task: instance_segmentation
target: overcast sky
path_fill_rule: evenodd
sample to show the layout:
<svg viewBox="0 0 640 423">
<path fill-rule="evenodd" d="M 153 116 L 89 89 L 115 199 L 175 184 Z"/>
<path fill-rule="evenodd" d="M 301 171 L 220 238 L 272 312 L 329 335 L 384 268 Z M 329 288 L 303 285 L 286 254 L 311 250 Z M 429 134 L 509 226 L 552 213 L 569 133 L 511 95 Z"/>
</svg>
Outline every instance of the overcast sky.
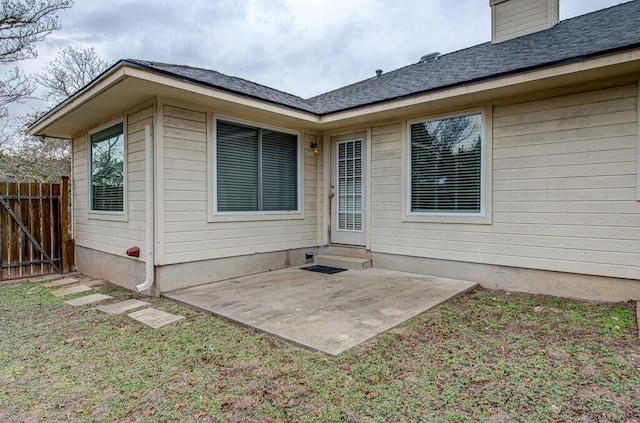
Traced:
<svg viewBox="0 0 640 423">
<path fill-rule="evenodd" d="M 50 35 L 38 45 L 38 58 L 20 63 L 26 72 L 38 72 L 44 64 L 53 59 L 60 48 L 70 45 L 95 48 L 98 55 L 111 62 L 125 58 L 132 58 L 202 67 L 250 80 L 306 98 L 373 76 L 376 69 L 389 71 L 417 61 L 424 54 L 434 52 L 447 53 L 489 41 L 491 24 L 489 0 L 179 0 L 168 1 L 147 0 L 76 0 L 74 7 L 59 13 L 62 29 Z M 561 0 L 561 20 L 619 4 L 625 0 Z"/>
</svg>

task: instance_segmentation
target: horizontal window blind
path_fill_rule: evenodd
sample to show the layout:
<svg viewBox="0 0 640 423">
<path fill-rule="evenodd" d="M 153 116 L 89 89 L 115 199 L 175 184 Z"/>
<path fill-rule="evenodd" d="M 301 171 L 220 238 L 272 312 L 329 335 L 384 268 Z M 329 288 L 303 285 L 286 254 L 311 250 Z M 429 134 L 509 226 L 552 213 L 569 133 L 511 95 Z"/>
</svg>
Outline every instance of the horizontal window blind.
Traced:
<svg viewBox="0 0 640 423">
<path fill-rule="evenodd" d="M 97 211 L 123 211 L 123 187 L 113 187 L 97 185 L 93 185 L 92 191 L 93 199 L 93 205 L 92 210 Z"/>
<path fill-rule="evenodd" d="M 124 141 L 123 122 L 91 135 L 91 210 L 97 211 L 120 212 L 124 211 Z"/>
<path fill-rule="evenodd" d="M 265 211 L 298 211 L 298 139 L 297 135 L 259 128 L 218 120 L 216 124 L 216 148 L 217 212 Z"/>
<path fill-rule="evenodd" d="M 258 129 L 219 121 L 217 127 L 217 201 L 218 211 L 226 212 L 243 211 L 258 211 Z"/>
<path fill-rule="evenodd" d="M 264 211 L 292 211 L 298 209 L 297 180 L 297 135 L 266 130 L 262 130 L 262 205 Z"/>
<path fill-rule="evenodd" d="M 417 212 L 479 213 L 481 209 L 482 179 L 482 116 L 478 114 L 412 124 L 410 129 L 411 137 L 411 212 Z"/>
</svg>

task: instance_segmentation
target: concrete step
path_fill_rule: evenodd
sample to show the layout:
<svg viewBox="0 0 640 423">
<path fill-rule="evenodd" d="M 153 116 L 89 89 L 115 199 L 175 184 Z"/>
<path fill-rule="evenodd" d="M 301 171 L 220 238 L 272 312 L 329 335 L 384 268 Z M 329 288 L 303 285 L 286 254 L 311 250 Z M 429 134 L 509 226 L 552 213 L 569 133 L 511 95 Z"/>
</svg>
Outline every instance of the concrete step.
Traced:
<svg viewBox="0 0 640 423">
<path fill-rule="evenodd" d="M 317 252 L 317 254 L 323 255 L 344 256 L 348 257 L 365 258 L 371 258 L 371 252 L 367 250 L 363 247 L 345 246 L 339 245 L 327 245 L 329 246 L 320 247 Z"/>
<path fill-rule="evenodd" d="M 314 258 L 314 263 L 320 265 L 355 270 L 364 270 L 370 268 L 372 262 L 370 258 L 362 258 L 352 257 L 333 255 L 316 255 Z"/>
</svg>

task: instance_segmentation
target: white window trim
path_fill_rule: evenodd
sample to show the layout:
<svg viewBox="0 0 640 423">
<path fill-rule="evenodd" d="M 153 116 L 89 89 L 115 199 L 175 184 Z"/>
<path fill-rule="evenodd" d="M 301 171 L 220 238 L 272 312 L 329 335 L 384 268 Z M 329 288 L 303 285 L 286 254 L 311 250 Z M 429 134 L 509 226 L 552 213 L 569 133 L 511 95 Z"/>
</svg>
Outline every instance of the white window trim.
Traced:
<svg viewBox="0 0 640 423">
<path fill-rule="evenodd" d="M 106 123 L 87 132 L 87 202 L 87 208 L 88 218 L 93 219 L 119 221 L 128 221 L 128 153 L 127 120 L 125 116 Z M 120 123 L 123 125 L 123 212 L 94 210 L 92 208 L 93 202 L 91 184 L 92 186 L 92 154 L 91 135 Z"/>
<path fill-rule="evenodd" d="M 304 183 L 303 179 L 304 173 L 304 149 L 302 132 L 266 124 L 220 115 L 208 114 L 208 144 L 207 155 L 208 167 L 208 215 L 207 222 L 241 221 L 280 220 L 304 219 Z M 216 129 L 218 120 L 263 129 L 267 129 L 289 134 L 296 135 L 298 141 L 297 152 L 297 200 L 298 210 L 288 211 L 263 211 L 219 212 L 217 208 L 217 184 Z"/>
<path fill-rule="evenodd" d="M 415 119 L 408 120 L 403 127 L 403 158 L 405 172 L 403 176 L 403 221 L 412 222 L 453 223 L 484 224 L 492 224 L 492 104 L 483 107 L 468 109 L 445 114 L 431 115 Z M 457 117 L 480 113 L 482 124 L 482 134 L 481 179 L 481 209 L 479 213 L 416 212 L 411 212 L 411 133 L 410 128 L 412 124 Z"/>
</svg>

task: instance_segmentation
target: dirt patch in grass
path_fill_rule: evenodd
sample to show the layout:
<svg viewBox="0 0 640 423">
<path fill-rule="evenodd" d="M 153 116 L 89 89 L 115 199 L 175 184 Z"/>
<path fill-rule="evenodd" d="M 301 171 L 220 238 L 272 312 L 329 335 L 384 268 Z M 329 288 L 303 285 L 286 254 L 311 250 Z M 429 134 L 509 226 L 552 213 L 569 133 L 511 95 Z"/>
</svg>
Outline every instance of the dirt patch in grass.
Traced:
<svg viewBox="0 0 640 423">
<path fill-rule="evenodd" d="M 258 421 L 461 421 L 536 421 L 640 421 L 640 350 L 633 304 L 600 305 L 551 298 L 478 290 L 446 303 L 336 358 L 304 350 L 268 335 L 247 329 L 162 299 L 149 299 L 155 308 L 186 316 L 186 320 L 156 331 L 145 327 L 125 316 L 108 316 L 88 307 L 68 307 L 37 284 L 0 286 L 0 422 L 44 421 Z M 95 290 L 122 299 L 134 298 L 134 293 L 106 285 Z"/>
</svg>

